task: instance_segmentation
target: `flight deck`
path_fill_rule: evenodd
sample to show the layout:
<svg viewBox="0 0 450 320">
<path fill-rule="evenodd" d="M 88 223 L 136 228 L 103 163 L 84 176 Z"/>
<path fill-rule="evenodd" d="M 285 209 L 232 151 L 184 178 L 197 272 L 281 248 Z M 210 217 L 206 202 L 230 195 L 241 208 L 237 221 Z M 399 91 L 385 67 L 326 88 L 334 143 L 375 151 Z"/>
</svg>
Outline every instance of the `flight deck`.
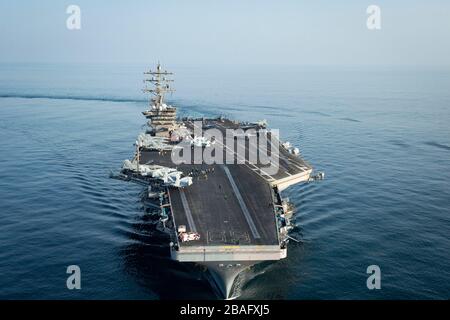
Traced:
<svg viewBox="0 0 450 320">
<path fill-rule="evenodd" d="M 194 182 L 188 188 L 168 188 L 171 210 L 175 226 L 185 225 L 188 232 L 197 232 L 200 236 L 199 241 L 182 242 L 178 245 L 183 247 L 196 246 L 218 246 L 279 245 L 278 232 L 275 209 L 275 200 L 274 188 L 297 180 L 307 180 L 312 170 L 310 166 L 298 156 L 293 156 L 280 145 L 277 150 L 279 167 L 278 171 L 272 174 L 268 174 L 259 162 L 251 163 L 247 160 L 240 164 L 194 164 L 194 151 L 192 151 L 188 163 L 175 165 L 172 160 L 172 151 L 142 150 L 140 157 L 140 164 L 147 164 L 157 163 L 162 166 L 175 167 L 186 175 L 192 176 Z M 229 120 L 210 119 L 202 121 L 202 125 L 208 129 L 215 128 L 224 133 L 226 129 L 238 129 L 243 128 L 240 124 Z M 224 159 L 227 153 L 231 153 L 237 163 L 238 156 L 236 143 L 233 147 L 223 145 Z M 249 137 L 246 137 L 245 152 L 245 159 L 248 159 L 250 150 Z M 192 129 L 198 121 L 190 120 L 183 120 L 186 127 Z M 268 156 L 272 155 L 273 148 L 269 145 Z M 267 143 L 280 143 L 276 140 Z"/>
</svg>

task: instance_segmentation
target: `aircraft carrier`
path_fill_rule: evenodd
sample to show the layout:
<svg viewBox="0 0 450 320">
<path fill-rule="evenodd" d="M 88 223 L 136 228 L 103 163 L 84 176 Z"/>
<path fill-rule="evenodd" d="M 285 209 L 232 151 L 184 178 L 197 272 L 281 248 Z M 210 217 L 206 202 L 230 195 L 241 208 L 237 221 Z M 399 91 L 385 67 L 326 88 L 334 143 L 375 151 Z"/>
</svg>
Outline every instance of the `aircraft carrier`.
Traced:
<svg viewBox="0 0 450 320">
<path fill-rule="evenodd" d="M 165 94 L 173 92 L 171 75 L 158 64 L 155 70 L 147 72 L 145 82 L 151 84 L 143 90 L 151 94 L 149 109 L 142 113 L 148 120 L 147 130 L 139 135 L 135 143 L 135 154 L 131 160 L 125 160 L 118 178 L 143 184 L 146 188 L 146 200 L 159 220 L 158 229 L 171 237 L 169 245 L 171 258 L 182 263 L 194 263 L 206 266 L 209 280 L 221 298 L 232 298 L 234 280 L 241 272 L 255 264 L 268 260 L 275 261 L 286 258 L 291 226 L 292 206 L 287 199 L 282 198 L 281 191 L 294 184 L 323 178 L 323 174 L 312 175 L 313 168 L 301 158 L 299 150 L 288 143 L 280 141 L 278 132 L 268 129 L 266 121 L 252 122 L 238 122 L 223 117 L 211 118 L 177 118 L 176 108 L 165 103 Z"/>
</svg>

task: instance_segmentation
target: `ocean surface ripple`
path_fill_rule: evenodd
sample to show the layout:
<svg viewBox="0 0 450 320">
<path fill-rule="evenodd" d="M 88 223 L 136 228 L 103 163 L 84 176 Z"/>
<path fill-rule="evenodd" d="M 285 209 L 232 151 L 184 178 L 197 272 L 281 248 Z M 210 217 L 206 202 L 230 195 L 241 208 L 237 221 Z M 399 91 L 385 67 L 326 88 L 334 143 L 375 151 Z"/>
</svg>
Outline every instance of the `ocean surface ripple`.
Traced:
<svg viewBox="0 0 450 320">
<path fill-rule="evenodd" d="M 254 267 L 238 287 L 239 297 L 246 299 L 448 299 L 450 295 L 450 125 L 450 72 L 435 70 L 398 70 L 299 68 L 241 69 L 239 76 L 228 70 L 175 69 L 177 94 L 169 98 L 182 115 L 226 115 L 241 120 L 267 120 L 272 128 L 280 128 L 282 138 L 299 147 L 304 158 L 318 170 L 326 171 L 326 181 L 294 186 L 284 193 L 296 206 L 294 237 L 301 241 L 290 243 L 287 259 L 274 263 L 266 262 Z M 155 229 L 155 218 L 149 215 L 141 198 L 143 187 L 109 178 L 109 172 L 120 167 L 123 160 L 133 155 L 133 144 L 145 121 L 140 112 L 148 106 L 140 91 L 142 68 L 124 66 L 110 76 L 107 68 L 82 68 L 35 66 L 33 76 L 24 75 L 30 69 L 20 66 L 0 66 L 0 249 L 0 299 L 134 299 L 215 298 L 201 268 L 194 268 L 169 260 L 167 238 Z M 82 269 L 82 290 L 68 290 L 66 268 L 74 263 Z M 382 290 L 368 290 L 366 285 L 368 265 L 379 265 L 382 271 Z"/>
</svg>

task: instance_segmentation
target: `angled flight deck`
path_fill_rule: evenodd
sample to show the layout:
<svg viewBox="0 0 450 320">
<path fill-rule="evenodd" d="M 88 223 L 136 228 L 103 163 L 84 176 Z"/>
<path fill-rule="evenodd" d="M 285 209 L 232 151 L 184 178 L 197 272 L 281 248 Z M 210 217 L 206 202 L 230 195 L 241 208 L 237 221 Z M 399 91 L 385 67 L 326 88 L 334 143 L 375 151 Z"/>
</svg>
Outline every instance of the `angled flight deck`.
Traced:
<svg viewBox="0 0 450 320">
<path fill-rule="evenodd" d="M 284 181 L 293 178 L 307 179 L 311 171 L 311 167 L 299 157 L 292 156 L 281 147 L 279 156 L 280 166 L 279 171 L 272 175 L 265 175 L 263 165 L 246 163 L 242 164 L 215 164 L 211 165 L 201 164 L 182 164 L 175 167 L 186 174 L 193 174 L 193 184 L 186 188 L 169 188 L 171 210 L 176 226 L 185 225 L 187 230 L 199 233 L 201 237 L 199 241 L 180 243 L 180 246 L 254 245 L 277 245 L 279 242 L 275 215 L 273 187 L 280 181 Z M 140 159 L 141 164 L 157 163 L 164 166 L 174 167 L 170 151 L 142 151 Z M 208 128 L 216 128 L 220 130 L 240 128 L 235 123 L 230 121 L 211 120 L 207 122 Z M 186 127 L 193 127 L 193 122 L 185 121 Z M 235 153 L 236 148 L 228 148 L 224 151 Z"/>
</svg>

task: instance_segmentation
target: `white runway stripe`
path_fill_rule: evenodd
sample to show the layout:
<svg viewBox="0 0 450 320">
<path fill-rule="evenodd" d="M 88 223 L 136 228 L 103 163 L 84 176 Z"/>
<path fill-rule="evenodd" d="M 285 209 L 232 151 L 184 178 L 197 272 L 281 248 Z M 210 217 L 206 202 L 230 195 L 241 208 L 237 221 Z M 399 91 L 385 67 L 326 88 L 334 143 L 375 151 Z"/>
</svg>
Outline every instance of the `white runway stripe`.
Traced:
<svg viewBox="0 0 450 320">
<path fill-rule="evenodd" d="M 234 180 L 227 166 L 222 166 L 228 178 L 237 198 L 245 217 L 253 235 L 254 239 L 259 239 L 260 237 L 259 233 L 253 221 L 246 205 Z"/>
<path fill-rule="evenodd" d="M 183 207 L 186 214 L 189 226 L 191 231 L 193 232 L 197 232 L 196 226 L 192 216 L 184 190 L 180 188 L 180 195 L 182 202 Z"/>
</svg>

